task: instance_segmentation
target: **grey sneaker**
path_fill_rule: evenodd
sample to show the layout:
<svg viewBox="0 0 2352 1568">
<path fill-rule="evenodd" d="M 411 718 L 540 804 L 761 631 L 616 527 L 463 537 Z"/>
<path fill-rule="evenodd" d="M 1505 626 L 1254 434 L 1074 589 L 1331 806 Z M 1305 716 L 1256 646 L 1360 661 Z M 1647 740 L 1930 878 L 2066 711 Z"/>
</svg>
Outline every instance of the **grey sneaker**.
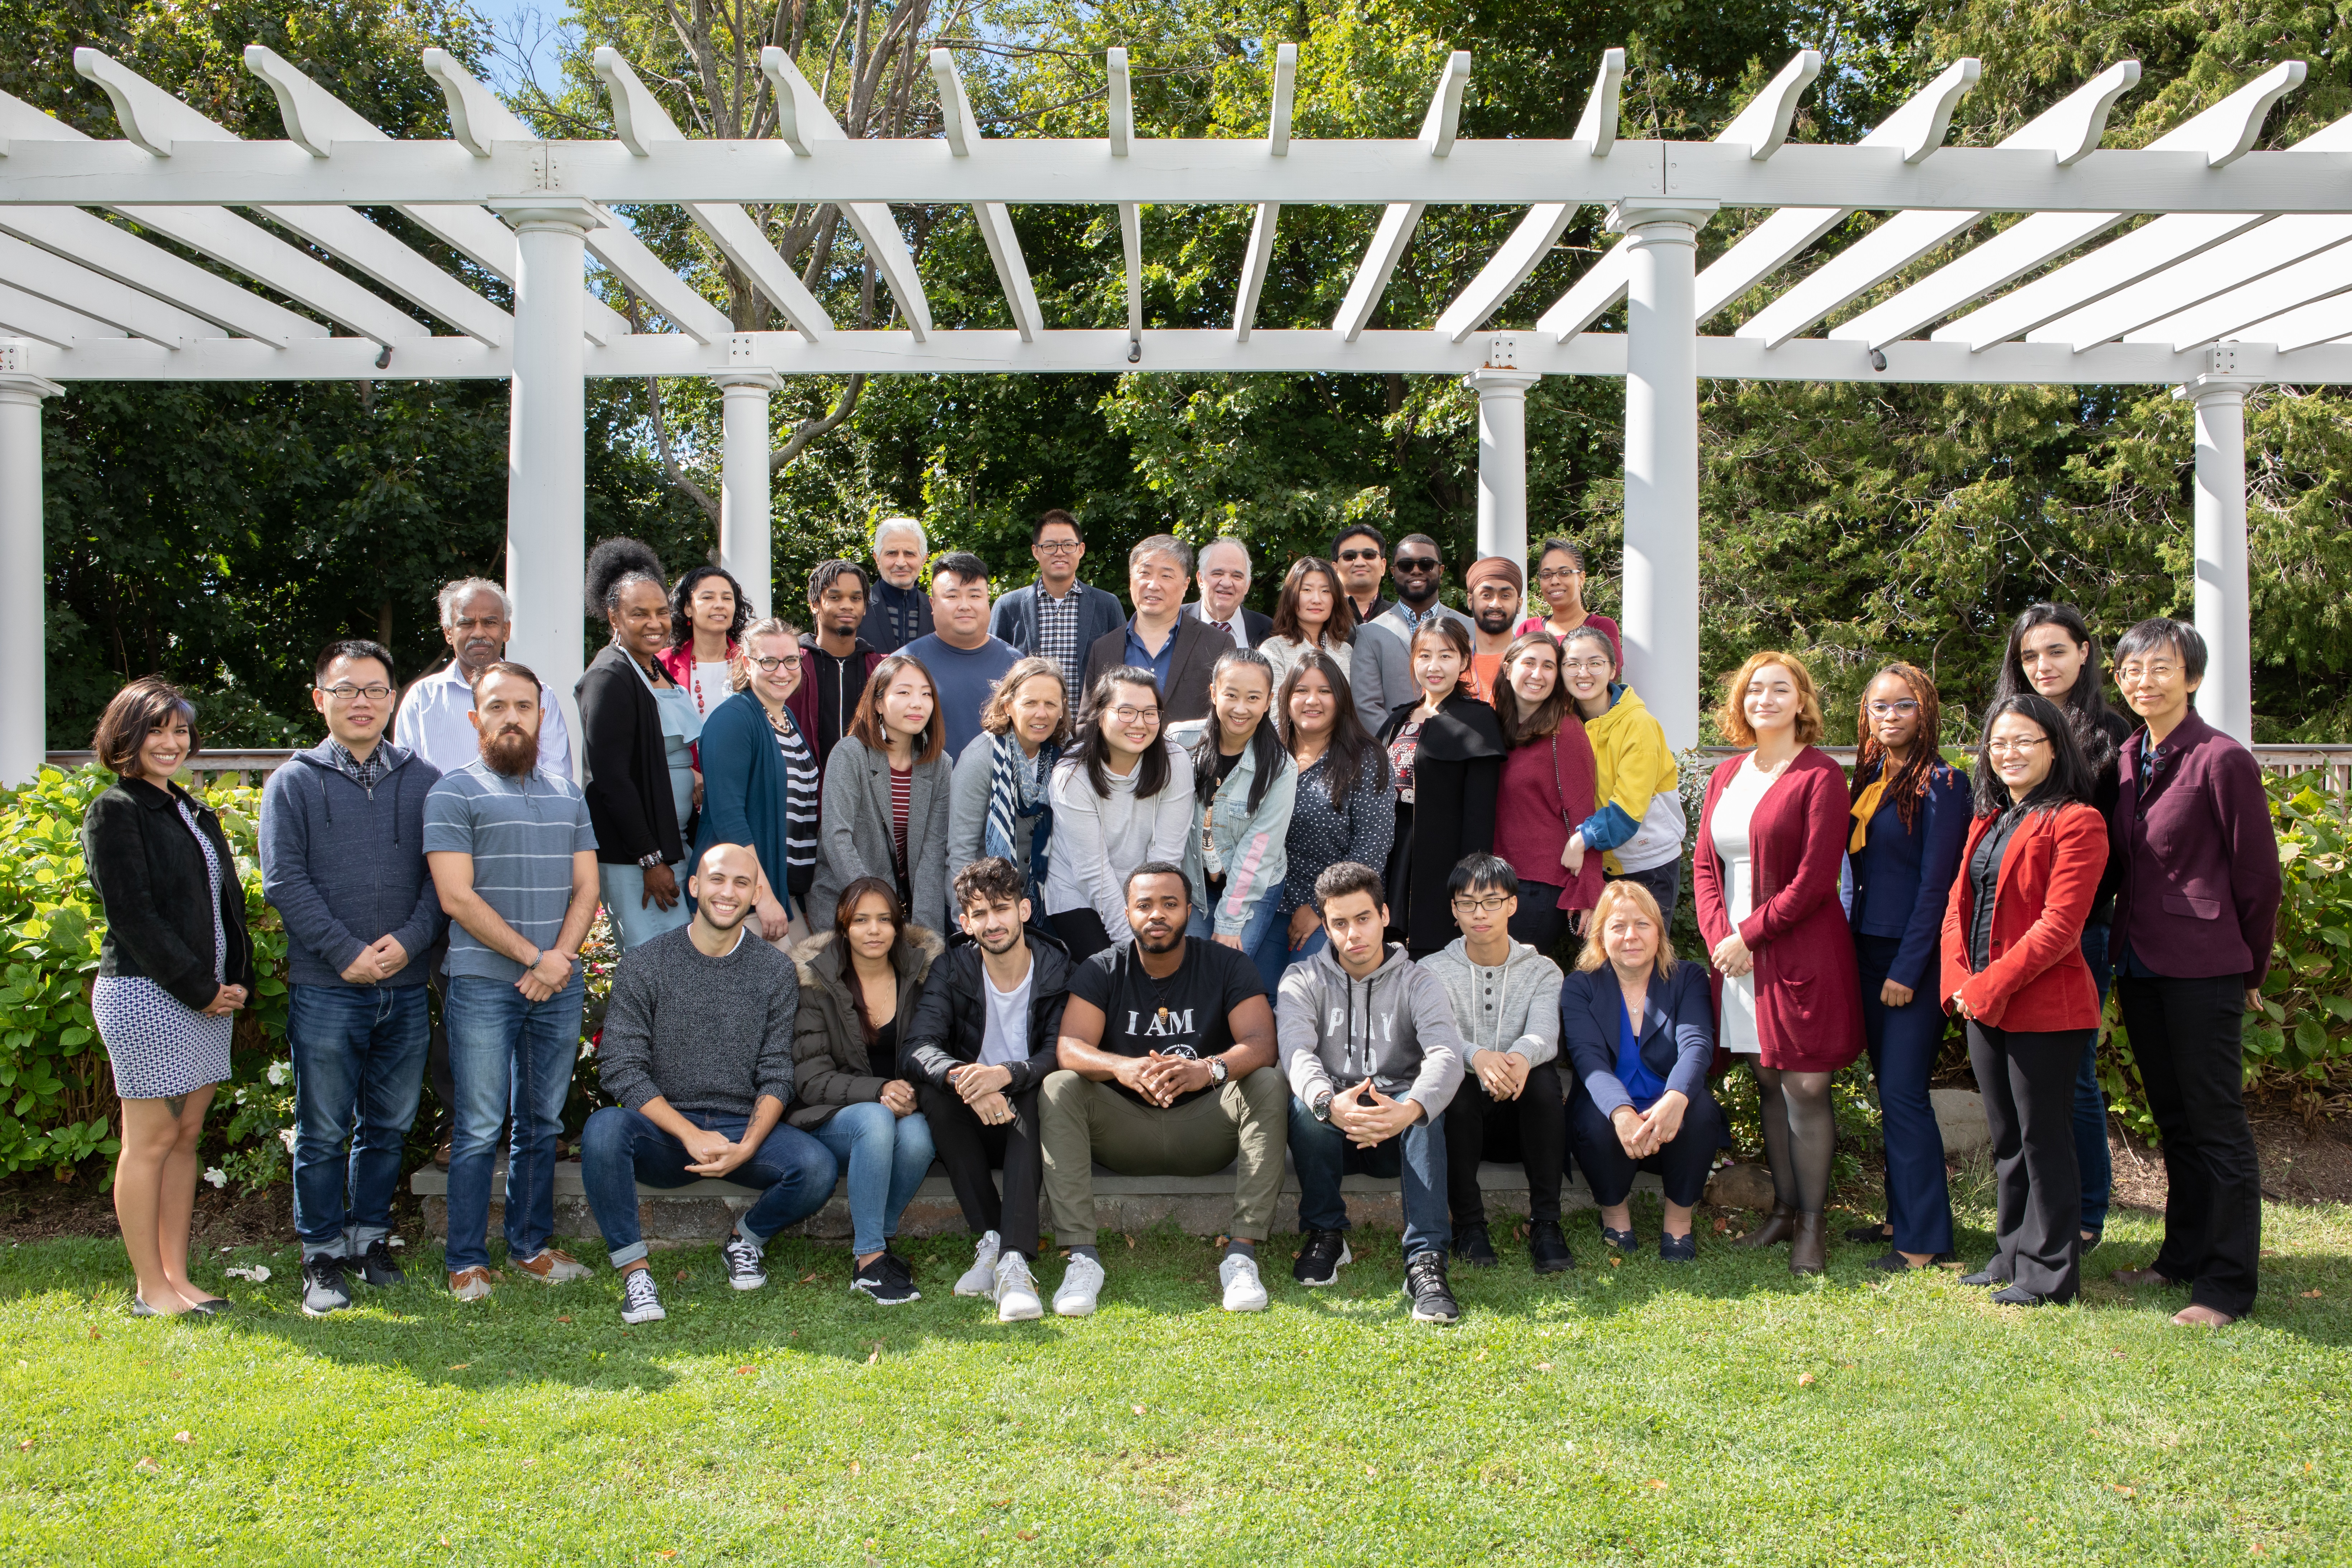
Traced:
<svg viewBox="0 0 2352 1568">
<path fill-rule="evenodd" d="M 1063 1280 L 1053 1300 L 1054 1311 L 1059 1316 L 1084 1317 L 1092 1315 L 1097 1309 L 1100 1291 L 1105 1280 L 1105 1271 L 1098 1261 L 1082 1255 L 1073 1255 L 1067 1265 Z"/>
<path fill-rule="evenodd" d="M 394 1260 L 387 1238 L 379 1237 L 370 1243 L 358 1261 L 361 1277 L 367 1285 L 380 1289 L 397 1287 L 404 1282 L 404 1274 Z"/>
<path fill-rule="evenodd" d="M 630 1270 L 623 1275 L 624 1295 L 621 1315 L 624 1324 L 635 1324 L 662 1320 L 667 1317 L 651 1271 L 648 1268 Z"/>
<path fill-rule="evenodd" d="M 993 1294 L 998 1263 L 1002 1253 L 1000 1233 L 991 1230 L 982 1234 L 977 1243 L 973 1265 L 954 1283 L 953 1294 L 957 1296 L 990 1296 Z"/>
<path fill-rule="evenodd" d="M 767 1283 L 761 1250 L 751 1242 L 738 1233 L 731 1236 L 722 1248 L 722 1257 L 730 1286 L 740 1292 L 760 1289 Z"/>
<path fill-rule="evenodd" d="M 303 1294 L 300 1310 L 305 1316 L 319 1318 L 351 1308 L 352 1302 L 351 1289 L 344 1274 L 352 1261 L 341 1255 L 318 1254 L 305 1259 L 302 1266 Z"/>
</svg>

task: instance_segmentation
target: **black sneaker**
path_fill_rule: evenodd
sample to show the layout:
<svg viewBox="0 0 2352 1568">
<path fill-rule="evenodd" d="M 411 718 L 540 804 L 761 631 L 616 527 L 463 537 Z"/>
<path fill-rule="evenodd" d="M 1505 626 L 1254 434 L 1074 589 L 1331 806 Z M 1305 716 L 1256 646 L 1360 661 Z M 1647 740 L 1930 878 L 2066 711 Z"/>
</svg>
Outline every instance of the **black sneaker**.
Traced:
<svg viewBox="0 0 2352 1568">
<path fill-rule="evenodd" d="M 1959 1282 L 1963 1285 L 1977 1288 L 1990 1289 L 2007 1285 L 2008 1281 L 1995 1277 L 1989 1268 L 1962 1276 Z"/>
<path fill-rule="evenodd" d="M 1558 1221 L 1538 1221 L 1532 1225 L 1528 1242 L 1531 1268 L 1538 1275 L 1565 1271 L 1572 1268 L 1575 1261 Z"/>
<path fill-rule="evenodd" d="M 303 1293 L 300 1307 L 304 1316 L 318 1318 L 350 1308 L 352 1304 L 351 1289 L 344 1275 L 352 1261 L 342 1256 L 322 1254 L 305 1258 L 302 1267 Z"/>
<path fill-rule="evenodd" d="M 761 1289 L 767 1282 L 761 1249 L 739 1233 L 730 1237 L 722 1247 L 722 1258 L 730 1286 L 736 1290 L 746 1291 Z"/>
<path fill-rule="evenodd" d="M 367 1285 L 379 1289 L 394 1288 L 404 1283 L 404 1274 L 394 1260 L 387 1238 L 380 1237 L 372 1241 L 358 1262 L 361 1277 Z"/>
<path fill-rule="evenodd" d="M 1459 1307 L 1448 1287 L 1445 1259 L 1443 1254 L 1433 1250 L 1419 1254 L 1407 1263 L 1404 1290 L 1411 1301 L 1411 1318 L 1416 1321 L 1451 1324 L 1459 1318 Z"/>
<path fill-rule="evenodd" d="M 1296 1282 L 1310 1288 L 1328 1286 L 1336 1281 L 1339 1269 L 1353 1260 L 1343 1232 L 1337 1230 L 1325 1229 L 1309 1232 L 1304 1247 L 1294 1261 L 1293 1273 Z"/>
<path fill-rule="evenodd" d="M 623 1273 L 624 1299 L 620 1315 L 624 1323 L 631 1325 L 664 1320 L 667 1315 L 650 1268 L 640 1268 Z"/>
<path fill-rule="evenodd" d="M 912 1303 L 921 1298 L 912 1283 L 911 1272 L 903 1263 L 886 1252 L 857 1269 L 853 1279 L 852 1289 L 867 1294 L 879 1305 L 891 1306 Z"/>
<path fill-rule="evenodd" d="M 1454 1257 L 1465 1266 L 1476 1268 L 1491 1268 L 1498 1266 L 1499 1258 L 1493 1248 L 1486 1226 L 1483 1222 L 1459 1227 L 1455 1232 L 1453 1244 Z"/>
</svg>

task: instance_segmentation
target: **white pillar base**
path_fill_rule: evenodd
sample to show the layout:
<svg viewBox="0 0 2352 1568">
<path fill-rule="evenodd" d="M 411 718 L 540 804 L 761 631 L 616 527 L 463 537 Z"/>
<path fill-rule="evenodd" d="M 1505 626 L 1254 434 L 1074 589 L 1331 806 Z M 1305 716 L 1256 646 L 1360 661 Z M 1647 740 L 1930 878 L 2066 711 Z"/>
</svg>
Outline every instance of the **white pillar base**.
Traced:
<svg viewBox="0 0 2352 1568">
<path fill-rule="evenodd" d="M 719 563 L 740 584 L 753 620 L 764 618 L 772 614 L 770 396 L 781 384 L 781 378 L 765 369 L 731 369 L 713 378 L 722 389 L 722 483 Z"/>
<path fill-rule="evenodd" d="M 1464 383 L 1478 395 L 1478 474 L 1477 557 L 1497 556 L 1526 564 L 1528 548 L 1525 414 L 1526 392 L 1540 379 L 1536 373 L 1490 366 L 1467 374 Z"/>
<path fill-rule="evenodd" d="M 2179 390 L 2195 403 L 2195 475 L 2193 622 L 2207 646 L 2208 668 L 2195 700 L 2198 713 L 2215 728 L 2245 744 L 2252 745 L 2250 599 L 2244 466 L 2243 400 L 2250 383 L 2207 374 Z"/>
<path fill-rule="evenodd" d="M 59 384 L 21 370 L 23 345 L 0 340 L 0 592 L 14 595 L 12 611 L 0 616 L 0 666 L 11 673 L 0 686 L 0 785 L 20 785 L 35 780 L 46 760 L 46 591 L 41 400 L 64 392 Z"/>
</svg>

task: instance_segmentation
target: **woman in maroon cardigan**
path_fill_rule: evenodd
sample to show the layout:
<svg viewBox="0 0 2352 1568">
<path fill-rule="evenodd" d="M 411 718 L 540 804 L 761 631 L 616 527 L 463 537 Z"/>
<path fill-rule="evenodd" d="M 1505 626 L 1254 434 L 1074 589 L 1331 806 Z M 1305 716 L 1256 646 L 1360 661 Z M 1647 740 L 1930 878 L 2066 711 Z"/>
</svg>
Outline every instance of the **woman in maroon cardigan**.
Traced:
<svg viewBox="0 0 2352 1568">
<path fill-rule="evenodd" d="M 2002 1287 L 1991 1300 L 2010 1307 L 2071 1301 L 2078 1292 L 2080 1178 L 2073 1131 L 2074 1086 L 2083 1030 L 2095 1028 L 2100 1012 L 2096 987 L 2081 950 L 2082 937 L 2107 859 L 2105 822 L 2091 800 L 2097 778 L 2063 712 L 2045 698 L 2027 693 L 1997 700 L 1989 712 L 1974 776 L 1975 814 L 1943 923 L 1940 994 L 1966 1023 L 1970 1058 L 1987 1115 L 1995 1162 L 1997 1201 L 1994 1255 L 1983 1271 L 1965 1277 L 1965 1284 Z"/>
<path fill-rule="evenodd" d="M 1719 765 L 1709 780 L 1693 854 L 1697 921 L 1715 972 L 1719 1045 L 1733 1054 L 1751 1056 L 1761 1095 L 1763 1132 L 1776 1194 L 1773 1214 L 1741 1244 L 1758 1247 L 1790 1239 L 1791 1271 L 1815 1274 L 1826 1268 L 1825 1209 L 1836 1128 L 1828 1093 L 1831 1077 L 1862 1054 L 1864 1042 L 1856 960 L 1838 888 L 1852 819 L 1843 768 L 1814 745 L 1823 729 L 1821 708 L 1809 671 L 1791 655 L 1756 653 L 1727 682 L 1717 724 L 1729 738 L 1753 750 Z"/>
<path fill-rule="evenodd" d="M 1559 670 L 1560 645 L 1543 630 L 1520 635 L 1506 648 L 1494 705 L 1507 751 L 1497 795 L 1494 853 L 1510 864 L 1520 879 L 1519 909 L 1510 921 L 1510 937 L 1549 954 L 1596 903 L 1602 881 L 1601 857 L 1568 849 L 1570 837 L 1594 809 L 1597 770 L 1594 753 Z"/>
</svg>

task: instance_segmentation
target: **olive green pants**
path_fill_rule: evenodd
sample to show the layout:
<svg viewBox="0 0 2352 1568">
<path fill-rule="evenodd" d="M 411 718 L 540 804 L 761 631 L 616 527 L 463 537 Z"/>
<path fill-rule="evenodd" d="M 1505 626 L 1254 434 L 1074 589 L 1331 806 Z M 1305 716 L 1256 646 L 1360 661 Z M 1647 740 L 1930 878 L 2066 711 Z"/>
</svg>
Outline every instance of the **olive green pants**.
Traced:
<svg viewBox="0 0 2352 1568">
<path fill-rule="evenodd" d="M 1092 1170 L 1097 1161 L 1121 1175 L 1209 1176 L 1237 1162 L 1231 1236 L 1254 1242 L 1265 1240 L 1284 1179 L 1288 1087 L 1279 1071 L 1270 1066 L 1171 1109 L 1155 1109 L 1137 1103 L 1112 1085 L 1062 1069 L 1046 1077 L 1041 1089 L 1039 1113 L 1048 1215 L 1057 1247 L 1095 1245 L 1097 1227 Z"/>
</svg>

